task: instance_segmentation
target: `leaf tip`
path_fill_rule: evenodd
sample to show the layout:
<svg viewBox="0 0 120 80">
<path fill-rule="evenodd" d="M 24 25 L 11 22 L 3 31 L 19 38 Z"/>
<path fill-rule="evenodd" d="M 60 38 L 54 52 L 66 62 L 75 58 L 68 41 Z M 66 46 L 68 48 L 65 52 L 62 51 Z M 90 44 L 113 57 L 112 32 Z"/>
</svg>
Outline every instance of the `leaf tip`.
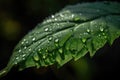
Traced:
<svg viewBox="0 0 120 80">
<path fill-rule="evenodd" d="M 4 68 L 4 69 L 0 71 L 0 78 L 6 75 L 8 72 L 7 68 Z"/>
</svg>

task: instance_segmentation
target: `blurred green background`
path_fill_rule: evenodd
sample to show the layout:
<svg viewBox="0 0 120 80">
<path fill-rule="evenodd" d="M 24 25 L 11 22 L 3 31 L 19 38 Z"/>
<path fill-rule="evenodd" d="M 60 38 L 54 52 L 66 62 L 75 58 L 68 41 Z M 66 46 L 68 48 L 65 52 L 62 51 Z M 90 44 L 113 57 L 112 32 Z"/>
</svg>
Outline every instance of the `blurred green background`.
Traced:
<svg viewBox="0 0 120 80">
<path fill-rule="evenodd" d="M 0 0 L 0 70 L 5 67 L 15 46 L 19 41 L 22 37 L 35 27 L 37 24 L 42 22 L 45 18 L 53 14 L 54 14 L 66 6 L 69 5 L 86 2 L 90 2 L 101 1 L 103 0 Z M 111 79 L 115 80 L 115 79 L 119 80 L 120 78 L 118 74 L 120 71 L 120 65 L 119 67 L 120 61 L 120 38 L 118 38 L 111 47 L 107 44 L 101 49 L 99 50 L 93 58 L 90 58 L 88 54 L 86 56 L 79 60 L 75 62 L 73 61 L 71 61 L 59 69 L 58 69 L 54 66 L 52 66 L 45 68 L 44 67 L 39 69 L 34 68 L 30 68 L 26 69 L 23 71 L 18 72 L 18 70 L 17 66 L 12 69 L 6 76 L 0 79 L 1 80 L 106 80 Z M 108 1 L 118 1 L 116 0 L 105 0 Z"/>
</svg>

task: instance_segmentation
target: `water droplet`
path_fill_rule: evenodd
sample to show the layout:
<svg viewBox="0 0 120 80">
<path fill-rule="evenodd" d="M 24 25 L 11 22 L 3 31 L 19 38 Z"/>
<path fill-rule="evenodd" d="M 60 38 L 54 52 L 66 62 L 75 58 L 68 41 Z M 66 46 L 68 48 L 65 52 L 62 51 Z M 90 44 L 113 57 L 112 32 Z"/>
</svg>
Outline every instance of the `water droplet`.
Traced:
<svg viewBox="0 0 120 80">
<path fill-rule="evenodd" d="M 22 41 L 21 44 L 24 44 L 24 41 Z"/>
<path fill-rule="evenodd" d="M 26 47 L 25 45 L 24 49 L 28 48 Z"/>
<path fill-rule="evenodd" d="M 38 49 L 38 51 L 41 51 L 41 49 Z"/>
<path fill-rule="evenodd" d="M 26 39 L 23 39 L 23 41 L 26 41 Z"/>
<path fill-rule="evenodd" d="M 90 31 L 90 29 L 87 29 L 88 34 Z"/>
<path fill-rule="evenodd" d="M 43 55 L 43 59 L 47 58 L 45 57 L 47 56 Z"/>
<path fill-rule="evenodd" d="M 71 17 L 74 18 L 74 14 L 72 14 Z"/>
<path fill-rule="evenodd" d="M 52 39 L 52 37 L 49 37 L 48 40 L 51 41 Z"/>
<path fill-rule="evenodd" d="M 22 57 L 25 57 L 26 55 L 27 54 L 23 54 Z"/>
<path fill-rule="evenodd" d="M 59 41 L 59 39 L 55 39 L 55 42 L 58 43 Z"/>
<path fill-rule="evenodd" d="M 82 42 L 85 43 L 86 42 L 86 38 L 82 38 Z"/>
<path fill-rule="evenodd" d="M 61 48 L 57 51 L 59 51 L 59 53 L 63 53 L 63 49 Z"/>
<path fill-rule="evenodd" d="M 56 21 L 57 21 L 56 17 L 55 20 Z"/>
<path fill-rule="evenodd" d="M 20 48 L 18 52 L 19 52 L 20 54 L 21 50 Z"/>
<path fill-rule="evenodd" d="M 27 44 L 28 44 L 28 41 L 24 42 Z"/>
<path fill-rule="evenodd" d="M 35 37 L 31 40 L 35 41 L 36 38 Z"/>
<path fill-rule="evenodd" d="M 31 48 L 29 48 L 29 51 L 31 51 Z"/>
<path fill-rule="evenodd" d="M 53 15 L 50 17 L 54 18 L 56 16 Z"/>
<path fill-rule="evenodd" d="M 16 57 L 16 60 L 20 59 L 18 58 L 20 57 Z"/>
<path fill-rule="evenodd" d="M 33 57 L 35 61 L 39 61 L 39 57 L 37 53 L 33 56 Z"/>
<path fill-rule="evenodd" d="M 50 29 L 47 28 L 45 28 L 44 31 L 46 32 Z"/>
<path fill-rule="evenodd" d="M 59 15 L 62 17 L 64 17 L 64 15 L 62 14 Z"/>
<path fill-rule="evenodd" d="M 103 32 L 104 28 L 102 27 L 100 27 L 100 31 Z"/>
<path fill-rule="evenodd" d="M 81 18 L 77 17 L 73 19 L 76 21 L 81 20 L 79 19 Z"/>
</svg>

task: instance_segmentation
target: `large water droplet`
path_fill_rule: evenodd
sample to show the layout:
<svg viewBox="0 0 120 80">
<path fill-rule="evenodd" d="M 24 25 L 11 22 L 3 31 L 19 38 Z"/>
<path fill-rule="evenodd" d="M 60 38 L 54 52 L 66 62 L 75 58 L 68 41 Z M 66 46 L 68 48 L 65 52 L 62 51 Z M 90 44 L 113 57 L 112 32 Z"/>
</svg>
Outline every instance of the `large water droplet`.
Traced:
<svg viewBox="0 0 120 80">
<path fill-rule="evenodd" d="M 33 56 L 33 57 L 35 61 L 39 61 L 39 57 L 37 53 Z"/>
<path fill-rule="evenodd" d="M 23 41 L 26 41 L 26 39 L 23 39 Z"/>
<path fill-rule="evenodd" d="M 20 57 L 16 57 L 16 60 L 20 59 L 18 58 Z"/>
</svg>

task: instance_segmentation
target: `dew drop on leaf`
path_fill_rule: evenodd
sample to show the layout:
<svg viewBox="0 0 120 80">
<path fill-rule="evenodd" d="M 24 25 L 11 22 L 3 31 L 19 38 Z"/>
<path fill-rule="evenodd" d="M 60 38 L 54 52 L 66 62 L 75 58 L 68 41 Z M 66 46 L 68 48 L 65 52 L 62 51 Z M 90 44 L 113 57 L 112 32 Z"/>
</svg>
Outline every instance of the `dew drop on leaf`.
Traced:
<svg viewBox="0 0 120 80">
<path fill-rule="evenodd" d="M 48 40 L 51 41 L 52 39 L 52 37 L 48 37 Z"/>
<path fill-rule="evenodd" d="M 18 52 L 19 52 L 20 54 L 21 50 L 20 48 Z"/>
<path fill-rule="evenodd" d="M 43 59 L 47 58 L 45 57 L 47 56 L 43 55 Z"/>
<path fill-rule="evenodd" d="M 31 48 L 29 48 L 29 51 L 31 51 Z"/>
<path fill-rule="evenodd" d="M 90 31 L 90 29 L 87 29 L 88 34 Z"/>
<path fill-rule="evenodd" d="M 45 28 L 44 31 L 46 32 L 50 29 L 47 28 Z"/>
<path fill-rule="evenodd" d="M 33 57 L 35 61 L 39 61 L 39 57 L 37 53 L 35 53 Z"/>
<path fill-rule="evenodd" d="M 35 37 L 31 40 L 34 41 L 35 41 Z"/>
<path fill-rule="evenodd" d="M 26 41 L 26 45 L 27 44 L 30 42 Z"/>
<path fill-rule="evenodd" d="M 24 49 L 28 48 L 26 47 L 25 45 Z"/>
<path fill-rule="evenodd" d="M 52 15 L 51 18 L 54 18 L 56 16 Z"/>
<path fill-rule="evenodd" d="M 63 49 L 61 48 L 57 51 L 59 51 L 59 53 L 63 53 Z"/>
<path fill-rule="evenodd" d="M 59 41 L 59 39 L 55 39 L 55 43 L 58 43 Z"/>
<path fill-rule="evenodd" d="M 79 19 L 81 18 L 77 17 L 73 19 L 76 21 L 81 20 Z"/>
<path fill-rule="evenodd" d="M 82 38 L 82 42 L 85 43 L 86 42 L 86 38 Z"/>
<path fill-rule="evenodd" d="M 100 27 L 100 31 L 103 32 L 104 28 L 102 27 Z"/>
</svg>

